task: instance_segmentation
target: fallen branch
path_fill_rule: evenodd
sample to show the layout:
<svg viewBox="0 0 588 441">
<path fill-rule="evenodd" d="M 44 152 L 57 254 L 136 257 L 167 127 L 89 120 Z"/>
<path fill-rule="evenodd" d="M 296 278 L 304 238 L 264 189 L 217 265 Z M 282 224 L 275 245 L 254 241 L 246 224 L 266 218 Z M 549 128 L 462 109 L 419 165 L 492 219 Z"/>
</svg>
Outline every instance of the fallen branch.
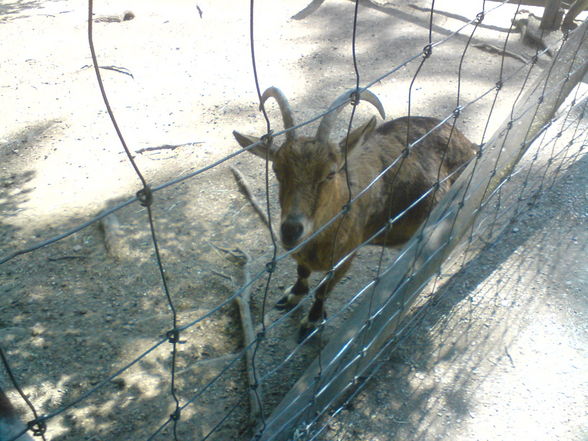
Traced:
<svg viewBox="0 0 588 441">
<path fill-rule="evenodd" d="M 486 52 L 491 53 L 508 56 L 519 60 L 527 64 L 529 60 L 523 56 L 514 52 L 500 48 L 494 45 L 486 43 L 478 43 L 471 45 L 474 47 Z"/>
<path fill-rule="evenodd" d="M 250 286 L 251 280 L 249 267 L 251 259 L 246 252 L 237 247 L 233 249 L 221 247 L 217 245 L 211 244 L 215 249 L 224 253 L 229 260 L 240 265 L 243 272 L 243 279 L 241 285 L 245 287 L 240 295 L 235 298 L 239 310 L 244 337 L 244 346 L 249 348 L 255 340 L 255 334 L 250 307 Z M 253 347 L 245 352 L 247 374 L 250 387 L 249 389 L 250 409 L 250 422 L 256 427 L 261 414 L 262 393 L 260 385 L 257 383 L 254 370 L 253 355 Z"/>
<path fill-rule="evenodd" d="M 66 260 L 83 259 L 85 259 L 89 256 L 75 255 L 65 255 L 67 256 L 53 257 L 48 257 L 48 261 L 54 262 Z"/>
<path fill-rule="evenodd" d="M 111 70 L 117 72 L 127 75 L 134 79 L 134 77 L 131 72 L 127 69 L 123 67 L 113 66 L 99 66 L 99 68 L 107 70 Z"/>
<path fill-rule="evenodd" d="M 117 66 L 109 65 L 107 66 L 99 66 L 100 69 L 110 70 L 127 75 L 134 79 L 134 77 L 132 73 L 126 68 Z M 89 65 L 85 65 L 80 68 L 82 69 L 87 69 L 91 67 L 93 67 Z"/>
<path fill-rule="evenodd" d="M 145 152 L 151 151 L 164 150 L 174 150 L 179 147 L 190 145 L 203 144 L 203 142 L 190 142 L 186 143 L 174 145 L 165 144 L 160 146 L 148 147 L 136 150 L 135 153 L 137 154 L 141 154 Z"/>
<path fill-rule="evenodd" d="M 231 166 L 230 168 L 234 176 L 238 186 L 241 192 L 250 202 L 255 211 L 257 212 L 261 219 L 268 228 L 270 228 L 270 223 L 267 214 L 266 210 L 263 209 L 251 191 L 248 183 L 244 175 L 235 167 Z"/>
</svg>

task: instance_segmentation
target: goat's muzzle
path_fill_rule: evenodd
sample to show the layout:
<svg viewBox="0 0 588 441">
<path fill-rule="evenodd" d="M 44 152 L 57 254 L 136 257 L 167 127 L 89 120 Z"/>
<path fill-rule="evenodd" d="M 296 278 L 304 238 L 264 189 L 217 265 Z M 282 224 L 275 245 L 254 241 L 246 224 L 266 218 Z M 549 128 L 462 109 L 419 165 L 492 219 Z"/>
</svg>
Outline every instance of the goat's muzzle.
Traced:
<svg viewBox="0 0 588 441">
<path fill-rule="evenodd" d="M 304 232 L 304 217 L 301 215 L 288 215 L 282 223 L 280 231 L 283 245 L 286 249 L 291 249 L 295 247 L 299 242 Z"/>
</svg>

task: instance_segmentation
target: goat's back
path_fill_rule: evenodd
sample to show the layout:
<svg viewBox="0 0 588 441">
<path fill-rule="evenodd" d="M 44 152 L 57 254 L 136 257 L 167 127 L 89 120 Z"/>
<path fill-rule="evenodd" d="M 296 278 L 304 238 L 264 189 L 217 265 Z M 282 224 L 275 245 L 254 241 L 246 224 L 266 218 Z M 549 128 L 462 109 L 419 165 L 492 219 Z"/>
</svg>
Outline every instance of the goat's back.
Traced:
<svg viewBox="0 0 588 441">
<path fill-rule="evenodd" d="M 411 144 L 422 138 L 420 142 L 412 148 L 411 154 L 417 161 L 428 162 L 433 159 L 438 165 L 441 161 L 450 173 L 472 158 L 476 151 L 476 145 L 467 139 L 459 130 L 449 123 L 445 123 L 436 128 L 441 123 L 438 119 L 427 117 L 401 117 L 385 123 L 378 127 L 374 135 L 381 135 L 386 140 L 386 144 L 395 144 L 394 154 L 399 147 L 403 151 L 407 143 Z M 457 177 L 453 176 L 451 182 Z"/>
<path fill-rule="evenodd" d="M 391 218 L 409 210 L 395 225 L 391 232 L 372 242 L 391 246 L 395 246 L 408 240 L 421 223 L 425 220 L 433 206 L 438 202 L 458 176 L 459 172 L 451 175 L 475 155 L 476 145 L 467 139 L 458 129 L 447 123 L 440 125 L 440 120 L 428 117 L 403 117 L 382 124 L 367 139 L 361 149 L 355 152 L 352 159 L 354 181 L 358 189 L 364 188 L 378 174 L 392 164 L 396 164 L 373 187 L 365 201 L 366 206 L 364 211 L 366 223 L 365 232 L 368 237 L 376 232 Z M 406 157 L 402 158 L 408 144 L 418 141 Z M 419 204 L 409 209 L 412 203 L 422 198 L 422 194 L 429 194 Z M 431 192 L 438 182 L 442 181 L 449 176 L 447 180 L 441 183 L 436 191 Z"/>
</svg>

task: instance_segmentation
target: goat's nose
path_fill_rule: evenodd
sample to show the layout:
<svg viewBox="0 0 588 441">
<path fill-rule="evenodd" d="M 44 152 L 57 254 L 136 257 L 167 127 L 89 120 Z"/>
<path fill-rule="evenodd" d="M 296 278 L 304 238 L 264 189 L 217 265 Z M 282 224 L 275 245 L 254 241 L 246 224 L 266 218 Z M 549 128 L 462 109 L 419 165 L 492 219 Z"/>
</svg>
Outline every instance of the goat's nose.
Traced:
<svg viewBox="0 0 588 441">
<path fill-rule="evenodd" d="M 296 243 L 301 236 L 304 228 L 302 222 L 301 216 L 288 216 L 284 221 L 281 226 L 281 238 L 283 243 L 286 248 L 290 248 L 296 245 Z"/>
</svg>

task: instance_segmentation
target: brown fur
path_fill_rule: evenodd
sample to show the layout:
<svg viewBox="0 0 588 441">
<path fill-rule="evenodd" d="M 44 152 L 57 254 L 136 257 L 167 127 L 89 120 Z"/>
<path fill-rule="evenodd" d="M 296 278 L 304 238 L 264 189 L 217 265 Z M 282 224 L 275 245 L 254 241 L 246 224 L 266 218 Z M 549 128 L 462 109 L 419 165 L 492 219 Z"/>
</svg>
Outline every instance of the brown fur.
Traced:
<svg viewBox="0 0 588 441">
<path fill-rule="evenodd" d="M 416 200 L 455 170 L 474 156 L 476 147 L 460 132 L 449 124 L 444 124 L 411 149 L 407 156 L 399 161 L 365 193 L 354 202 L 348 212 L 292 255 L 298 264 L 298 280 L 278 303 L 278 308 L 290 307 L 298 303 L 308 291 L 308 276 L 313 271 L 328 271 L 343 258 L 375 234 L 392 218 L 402 213 Z M 278 180 L 282 222 L 281 231 L 282 242 L 287 249 L 292 249 L 336 215 L 349 200 L 349 194 L 344 163 L 345 138 L 340 144 L 322 144 L 314 138 L 295 138 L 269 154 Z M 387 122 L 375 129 L 375 117 L 351 133 L 349 138 L 347 169 L 352 197 L 358 194 L 371 183 L 378 174 L 404 154 L 407 140 L 411 143 L 420 138 L 440 123 L 437 119 L 424 117 L 404 117 Z M 399 246 L 407 241 L 424 221 L 432 208 L 444 195 L 457 176 L 453 176 L 399 219 L 393 226 L 372 240 L 372 244 Z M 317 289 L 315 302 L 308 316 L 302 321 L 301 337 L 307 335 L 324 314 L 324 302 L 332 289 L 350 267 L 352 256 L 333 272 L 333 277 Z M 243 147 L 255 142 L 257 138 L 234 134 Z M 302 233 L 297 235 L 302 225 Z"/>
</svg>

